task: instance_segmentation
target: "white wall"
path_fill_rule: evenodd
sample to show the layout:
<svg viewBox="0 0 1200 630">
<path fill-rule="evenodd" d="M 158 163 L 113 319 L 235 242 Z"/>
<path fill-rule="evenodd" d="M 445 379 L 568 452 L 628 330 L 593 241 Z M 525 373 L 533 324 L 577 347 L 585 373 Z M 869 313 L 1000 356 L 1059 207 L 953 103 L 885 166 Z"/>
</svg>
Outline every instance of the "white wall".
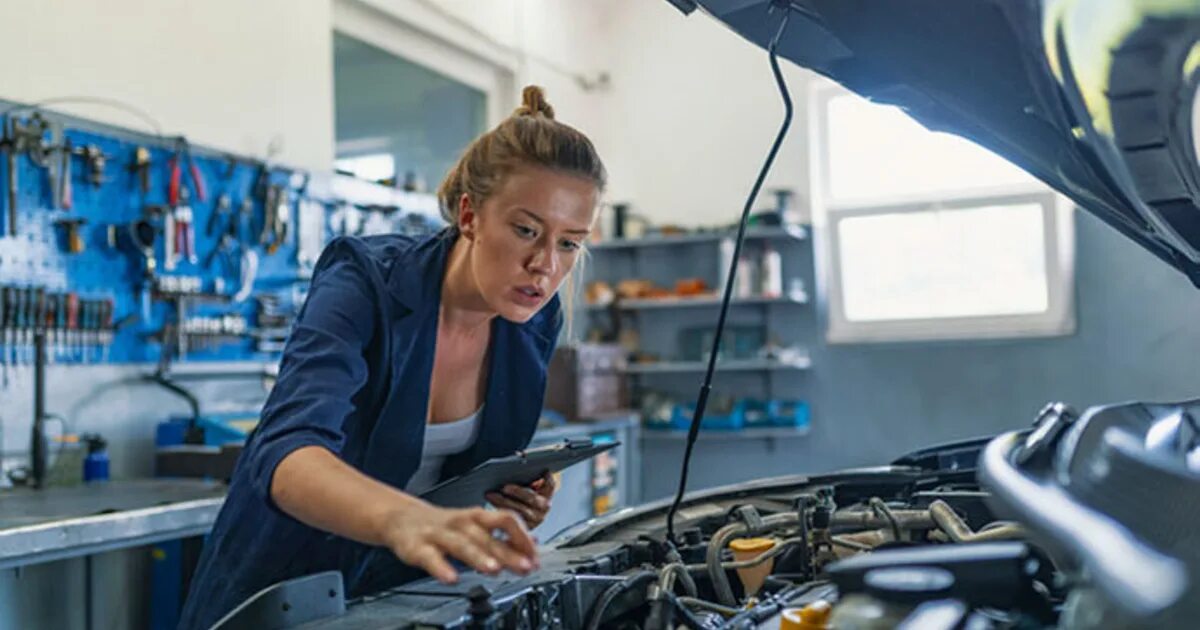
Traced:
<svg viewBox="0 0 1200 630">
<path fill-rule="evenodd" d="M 605 99 L 602 144 L 612 177 L 609 199 L 632 201 L 636 210 L 656 221 L 694 225 L 732 222 L 737 217 L 781 121 L 783 108 L 764 52 L 700 11 L 685 17 L 664 0 L 608 0 L 609 12 L 605 35 L 611 49 L 605 52 L 613 83 Z M 785 72 L 797 109 L 791 132 L 764 187 L 794 187 L 807 200 L 804 95 L 809 74 L 784 61 Z M 762 195 L 755 207 L 769 207 L 773 201 Z"/>
<path fill-rule="evenodd" d="M 598 141 L 606 112 L 603 108 L 604 87 L 596 85 L 599 75 L 608 68 L 606 35 L 604 26 L 612 10 L 611 2 L 590 0 L 443 0 L 360 0 L 418 25 L 423 29 L 463 47 L 510 72 L 514 88 L 509 102 L 500 104 L 499 109 L 504 116 L 519 104 L 520 88 L 533 83 L 544 87 L 559 120 L 577 127 Z"/>
<path fill-rule="evenodd" d="M 34 2 L 3 2 L 0 20 L 0 98 L 29 102 L 69 95 L 115 98 L 134 104 L 158 119 L 167 134 L 184 133 L 195 142 L 261 157 L 274 135 L 283 141 L 282 161 L 301 167 L 329 168 L 333 155 L 330 11 L 329 0 L 107 0 L 100 2 L 73 0 L 38 0 Z M 140 127 L 138 120 L 118 110 L 95 105 L 61 105 L 54 108 L 124 126 Z"/>
<path fill-rule="evenodd" d="M 399 15 L 420 16 L 432 5 L 463 27 L 457 36 L 448 21 L 440 33 L 508 64 L 515 60 L 515 85 L 543 84 L 561 119 L 590 134 L 610 170 L 609 201 L 627 201 L 653 221 L 695 225 L 733 222 L 778 128 L 783 113 L 765 53 L 702 13 L 686 17 L 662 0 L 427 0 L 369 0 Z M 792 187 L 807 199 L 807 167 L 804 122 L 805 89 L 811 75 L 785 62 L 785 71 L 797 108 L 793 127 L 765 187 Z M 482 37 L 492 45 L 490 52 L 479 42 L 466 42 L 458 38 Z M 437 30 L 436 18 L 427 14 L 418 20 Z M 767 207 L 772 200 L 762 195 L 757 207 Z M 601 74 L 607 74 L 610 82 L 596 84 Z M 581 87 L 578 77 L 590 83 Z"/>
</svg>

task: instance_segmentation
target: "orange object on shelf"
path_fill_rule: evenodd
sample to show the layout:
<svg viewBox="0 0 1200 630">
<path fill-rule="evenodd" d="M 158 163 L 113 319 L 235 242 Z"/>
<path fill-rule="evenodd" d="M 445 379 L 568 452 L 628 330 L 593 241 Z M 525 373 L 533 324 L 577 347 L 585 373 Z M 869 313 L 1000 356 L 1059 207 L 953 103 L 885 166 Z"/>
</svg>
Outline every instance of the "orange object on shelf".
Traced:
<svg viewBox="0 0 1200 630">
<path fill-rule="evenodd" d="M 620 281 L 617 285 L 617 294 L 624 299 L 636 299 L 644 297 L 654 288 L 653 283 L 648 280 L 642 279 L 629 279 Z"/>
<path fill-rule="evenodd" d="M 650 288 L 645 291 L 641 297 L 649 299 L 661 299 L 673 297 L 673 294 L 668 290 L 658 287 L 651 286 Z"/>
<path fill-rule="evenodd" d="M 709 289 L 705 281 L 700 278 L 687 278 L 676 281 L 675 288 L 675 294 L 682 296 L 697 296 L 707 293 Z"/>
</svg>

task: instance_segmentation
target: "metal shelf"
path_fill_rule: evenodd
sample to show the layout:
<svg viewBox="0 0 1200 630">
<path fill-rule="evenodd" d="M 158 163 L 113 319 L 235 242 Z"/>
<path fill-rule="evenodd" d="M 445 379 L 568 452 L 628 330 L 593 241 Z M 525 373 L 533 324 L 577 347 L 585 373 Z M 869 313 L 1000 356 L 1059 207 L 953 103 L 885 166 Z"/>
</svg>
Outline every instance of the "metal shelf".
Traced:
<svg viewBox="0 0 1200 630">
<path fill-rule="evenodd" d="M 799 427 L 777 427 L 749 428 L 738 430 L 706 429 L 702 428 L 698 436 L 698 441 L 773 439 L 779 439 L 796 438 L 806 436 L 809 432 L 809 426 Z M 642 432 L 642 441 L 686 441 L 687 431 L 658 429 L 647 429 Z"/>
<path fill-rule="evenodd" d="M 720 305 L 721 301 L 720 297 L 714 296 L 690 297 L 625 300 L 620 303 L 620 310 L 657 310 L 696 307 L 715 307 Z M 731 301 L 731 305 L 735 306 L 744 305 L 800 305 L 807 304 L 809 300 L 807 293 L 776 297 L 768 297 L 758 296 L 747 298 L 736 298 Z M 589 304 L 586 308 L 590 311 L 605 311 L 611 307 L 607 304 Z"/>
<path fill-rule="evenodd" d="M 735 230 L 671 235 L 657 235 L 634 239 L 617 239 L 588 244 L 588 249 L 593 251 L 600 250 L 613 250 L 651 247 L 669 245 L 714 243 L 727 238 L 734 238 L 736 234 Z M 758 240 L 771 239 L 801 241 L 807 238 L 807 230 L 799 226 L 786 226 L 788 227 L 750 228 L 746 231 L 746 240 Z"/>
<path fill-rule="evenodd" d="M 772 359 L 746 359 L 717 361 L 717 372 L 745 371 L 805 370 L 811 368 L 811 361 L 808 356 L 786 362 Z M 707 369 L 707 363 L 699 361 L 680 361 L 676 362 L 661 362 L 636 364 L 630 364 L 624 369 L 624 373 L 631 374 L 676 373 L 702 372 Z"/>
</svg>

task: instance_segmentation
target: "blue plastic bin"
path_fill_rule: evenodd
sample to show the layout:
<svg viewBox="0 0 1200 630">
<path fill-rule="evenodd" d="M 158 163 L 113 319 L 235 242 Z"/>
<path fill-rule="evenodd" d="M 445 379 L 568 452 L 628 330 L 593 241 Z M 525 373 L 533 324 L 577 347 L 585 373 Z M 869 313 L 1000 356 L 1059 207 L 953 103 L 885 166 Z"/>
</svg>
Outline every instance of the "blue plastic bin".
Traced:
<svg viewBox="0 0 1200 630">
<path fill-rule="evenodd" d="M 705 416 L 701 424 L 701 428 L 707 430 L 741 430 L 745 425 L 744 404 L 738 400 L 726 414 L 717 413 L 711 404 L 706 410 Z M 694 403 L 675 405 L 672 417 L 672 429 L 687 431 L 690 426 L 695 409 Z"/>
<path fill-rule="evenodd" d="M 809 406 L 806 402 L 797 400 L 772 400 L 767 403 L 767 411 L 770 426 L 794 428 L 808 427 L 810 423 L 810 411 Z"/>
</svg>

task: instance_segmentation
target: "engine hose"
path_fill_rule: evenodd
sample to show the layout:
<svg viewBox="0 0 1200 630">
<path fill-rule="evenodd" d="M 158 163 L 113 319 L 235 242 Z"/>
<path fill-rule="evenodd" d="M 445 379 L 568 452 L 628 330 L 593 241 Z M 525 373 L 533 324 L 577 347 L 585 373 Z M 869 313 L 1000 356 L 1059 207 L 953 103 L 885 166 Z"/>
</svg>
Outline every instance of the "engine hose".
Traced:
<svg viewBox="0 0 1200 630">
<path fill-rule="evenodd" d="M 664 566 L 659 572 L 659 585 L 660 589 L 670 592 L 674 592 L 674 586 L 677 579 L 683 585 L 684 591 L 688 596 L 695 597 L 698 595 L 698 588 L 694 580 L 688 570 L 688 567 L 681 562 L 676 562 Z"/>
<path fill-rule="evenodd" d="M 655 582 L 658 578 L 658 573 L 653 571 L 643 571 L 627 577 L 621 581 L 613 584 L 606 589 L 598 599 L 588 616 L 587 630 L 599 630 L 605 614 L 616 598 L 628 590 Z"/>
<path fill-rule="evenodd" d="M 936 500 L 930 503 L 929 510 L 930 514 L 938 528 L 952 541 L 958 543 L 964 543 L 1019 539 L 1025 536 L 1025 530 L 1015 523 L 1006 523 L 987 528 L 979 532 L 974 532 L 956 512 L 946 503 L 940 500 Z"/>
<path fill-rule="evenodd" d="M 757 534 L 764 533 L 776 528 L 796 524 L 799 518 L 797 514 L 791 513 L 769 515 L 763 519 L 763 532 L 749 532 L 748 526 L 743 523 L 732 523 L 723 527 L 716 532 L 710 540 L 706 556 L 706 566 L 719 602 L 727 606 L 736 606 L 737 602 L 721 561 L 721 555 L 730 540 L 748 534 Z"/>
<path fill-rule="evenodd" d="M 877 497 L 871 497 L 869 500 L 869 505 L 874 512 L 885 519 L 888 523 L 893 535 L 893 540 L 899 542 L 902 537 L 902 531 L 899 523 L 895 515 L 889 506 L 881 499 Z"/>
<path fill-rule="evenodd" d="M 731 617 L 740 613 L 743 610 L 735 607 L 725 606 L 694 597 L 677 597 L 679 603 L 686 607 L 690 607 L 697 608 L 716 613 L 726 617 Z"/>
<path fill-rule="evenodd" d="M 709 626 L 686 606 L 682 602 L 683 598 L 679 598 L 670 593 L 664 593 L 663 596 L 665 600 L 671 603 L 674 609 L 678 614 L 678 620 L 686 627 L 690 630 L 709 630 Z"/>
</svg>

